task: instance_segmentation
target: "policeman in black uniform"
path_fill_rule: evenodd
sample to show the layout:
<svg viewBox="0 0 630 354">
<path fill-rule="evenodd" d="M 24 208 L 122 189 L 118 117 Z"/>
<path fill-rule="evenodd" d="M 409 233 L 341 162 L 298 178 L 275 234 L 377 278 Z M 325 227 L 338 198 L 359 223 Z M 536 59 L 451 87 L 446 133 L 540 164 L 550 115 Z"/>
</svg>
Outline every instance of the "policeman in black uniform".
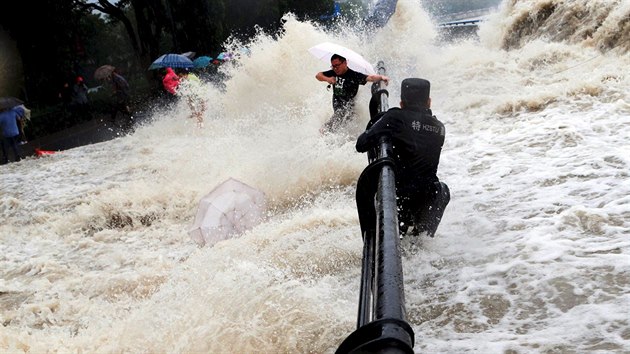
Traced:
<svg viewBox="0 0 630 354">
<path fill-rule="evenodd" d="M 409 232 L 414 236 L 424 232 L 433 237 L 441 220 L 444 210 L 450 199 L 450 193 L 447 185 L 439 180 L 436 174 L 445 137 L 445 126 L 431 113 L 430 82 L 419 78 L 408 78 L 402 81 L 400 108 L 391 108 L 362 134 L 358 138 L 355 149 L 359 152 L 365 152 L 376 147 L 380 136 L 387 135 L 391 138 L 396 166 L 396 190 L 398 201 L 400 230 L 403 235 Z"/>
</svg>

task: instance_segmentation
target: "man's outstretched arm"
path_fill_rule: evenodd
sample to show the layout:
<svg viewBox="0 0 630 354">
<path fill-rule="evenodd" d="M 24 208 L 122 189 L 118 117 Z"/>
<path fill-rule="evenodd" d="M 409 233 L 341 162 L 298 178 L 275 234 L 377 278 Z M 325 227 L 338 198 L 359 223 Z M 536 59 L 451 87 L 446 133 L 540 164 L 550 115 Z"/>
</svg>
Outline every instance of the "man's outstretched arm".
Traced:
<svg viewBox="0 0 630 354">
<path fill-rule="evenodd" d="M 375 82 L 384 81 L 387 85 L 389 81 L 389 79 L 387 76 L 377 74 L 367 75 L 366 81 L 371 82 Z"/>
<path fill-rule="evenodd" d="M 335 77 L 329 77 L 324 75 L 323 72 L 318 72 L 316 75 L 316 79 L 319 81 L 326 82 L 329 84 L 335 84 L 336 82 L 336 81 Z"/>
</svg>

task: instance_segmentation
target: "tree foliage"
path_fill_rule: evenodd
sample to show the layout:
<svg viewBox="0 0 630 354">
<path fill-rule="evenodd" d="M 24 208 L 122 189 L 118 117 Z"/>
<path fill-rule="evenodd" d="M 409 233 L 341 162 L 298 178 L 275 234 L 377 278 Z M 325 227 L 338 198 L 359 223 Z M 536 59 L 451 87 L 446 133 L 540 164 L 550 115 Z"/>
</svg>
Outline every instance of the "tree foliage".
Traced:
<svg viewBox="0 0 630 354">
<path fill-rule="evenodd" d="M 216 54 L 222 50 L 221 45 L 231 34 L 245 38 L 253 34 L 257 28 L 275 32 L 281 24 L 280 19 L 286 12 L 291 12 L 302 18 L 317 18 L 322 14 L 332 12 L 333 0 L 122 0 L 115 2 L 111 0 L 22 0 L 12 3 L 12 9 L 0 12 L 0 30 L 5 29 L 15 42 L 21 58 L 24 76 L 23 98 L 32 102 L 51 104 L 56 102 L 59 89 L 63 83 L 80 74 L 89 81 L 94 68 L 104 64 L 111 64 L 129 73 L 140 73 L 148 79 L 151 73 L 146 70 L 150 63 L 160 55 L 169 52 L 196 51 L 199 55 Z M 20 14 L 28 14 L 27 20 Z"/>
<path fill-rule="evenodd" d="M 63 79 L 64 74 L 74 70 L 78 59 L 85 54 L 84 41 L 86 36 L 79 31 L 80 14 L 70 0 L 40 0 L 13 2 L 11 11 L 4 10 L 0 12 L 0 23 L 3 27 L 15 41 L 22 60 L 23 71 L 25 75 L 25 84 L 24 91 L 29 93 L 30 98 L 49 100 L 53 98 L 51 93 L 47 89 Z M 34 30 L 31 23 L 37 23 L 40 30 Z M 21 15 L 28 14 L 28 21 Z"/>
</svg>

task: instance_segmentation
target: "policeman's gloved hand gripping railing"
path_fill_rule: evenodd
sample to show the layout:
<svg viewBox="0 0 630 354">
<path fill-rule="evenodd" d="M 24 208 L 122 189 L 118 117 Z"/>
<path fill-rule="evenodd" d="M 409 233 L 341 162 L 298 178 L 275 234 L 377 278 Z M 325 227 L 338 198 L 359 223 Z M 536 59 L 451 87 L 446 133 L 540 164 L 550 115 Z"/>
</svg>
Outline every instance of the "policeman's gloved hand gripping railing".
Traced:
<svg viewBox="0 0 630 354">
<path fill-rule="evenodd" d="M 413 353 L 414 337 L 413 329 L 406 321 L 402 265 L 399 249 L 399 235 L 395 185 L 394 162 L 392 158 L 392 147 L 389 137 L 381 137 L 377 148 L 367 154 L 370 163 L 362 173 L 357 184 L 356 200 L 364 244 L 357 329 L 346 338 L 335 353 Z M 388 110 L 388 94 L 383 81 L 372 84 L 372 98 L 370 102 L 371 121 L 368 127 L 384 113 Z M 378 73 L 384 76 L 385 70 L 383 62 L 378 62 Z"/>
</svg>

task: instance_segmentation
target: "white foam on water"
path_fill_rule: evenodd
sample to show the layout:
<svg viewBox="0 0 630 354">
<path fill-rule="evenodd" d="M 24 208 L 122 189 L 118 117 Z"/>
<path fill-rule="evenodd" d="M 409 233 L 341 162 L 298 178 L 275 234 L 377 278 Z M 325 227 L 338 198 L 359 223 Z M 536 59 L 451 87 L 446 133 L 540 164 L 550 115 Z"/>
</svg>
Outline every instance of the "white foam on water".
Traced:
<svg viewBox="0 0 630 354">
<path fill-rule="evenodd" d="M 355 329 L 360 277 L 362 244 L 354 195 L 357 180 L 368 158 L 354 151 L 354 142 L 368 120 L 369 85 L 359 89 L 358 119 L 340 133 L 322 137 L 317 130 L 331 115 L 330 92 L 313 76 L 329 66 L 308 54 L 309 47 L 324 41 L 336 42 L 357 50 L 372 62 L 384 60 L 391 78 L 389 106 L 398 106 L 399 86 L 404 77 L 420 76 L 432 81 L 433 112 L 446 124 L 447 134 L 438 175 L 451 188 L 452 197 L 435 239 L 404 240 L 403 260 L 407 314 L 416 336 L 415 352 L 627 352 L 630 348 L 628 313 L 630 306 L 630 178 L 630 76 L 630 58 L 623 37 L 629 11 L 627 1 L 578 1 L 582 20 L 597 15 L 605 25 L 583 41 L 580 36 L 548 37 L 545 31 L 554 21 L 581 31 L 591 21 L 568 21 L 577 9 L 559 1 L 512 1 L 480 27 L 480 38 L 440 44 L 432 19 L 412 0 L 402 0 L 390 22 L 371 37 L 348 28 L 329 30 L 287 16 L 281 36 L 258 35 L 249 46 L 251 52 L 223 68 L 229 77 L 224 92 L 208 83 L 202 92 L 208 103 L 204 128 L 198 129 L 183 101 L 172 110 L 159 113 L 132 135 L 2 166 L 0 190 L 0 349 L 4 352 L 192 353 L 297 352 L 330 353 Z M 265 192 L 270 202 L 269 219 L 242 236 L 221 242 L 211 248 L 198 248 L 188 235 L 200 197 L 231 176 Z M 551 2 L 555 8 L 545 22 L 526 21 L 526 12 L 543 15 Z M 620 36 L 612 35 L 613 23 L 621 24 Z"/>
</svg>

